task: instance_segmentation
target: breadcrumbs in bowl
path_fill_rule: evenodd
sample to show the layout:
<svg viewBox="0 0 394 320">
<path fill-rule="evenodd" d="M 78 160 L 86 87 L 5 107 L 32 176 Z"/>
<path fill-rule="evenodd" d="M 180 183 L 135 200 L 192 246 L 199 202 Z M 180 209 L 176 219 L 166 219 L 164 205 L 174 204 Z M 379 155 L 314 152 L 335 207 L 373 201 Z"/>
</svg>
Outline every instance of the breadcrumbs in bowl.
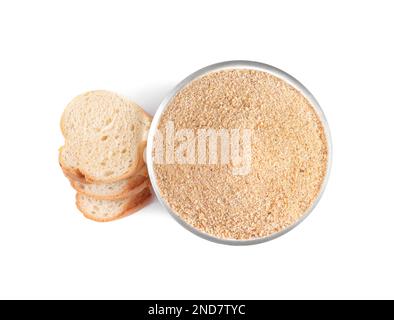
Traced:
<svg viewBox="0 0 394 320">
<path fill-rule="evenodd" d="M 148 143 L 148 167 L 153 186 L 158 196 L 177 221 L 195 233 L 210 240 L 231 244 L 251 244 L 265 241 L 281 235 L 299 223 L 312 209 L 320 197 L 326 183 L 329 169 L 331 149 L 328 127 L 322 112 L 313 96 L 296 80 L 278 69 L 260 63 L 235 61 L 214 65 L 201 70 L 184 80 L 162 104 L 153 122 Z M 212 137 L 207 134 L 205 143 L 200 143 L 201 132 L 217 134 Z M 157 157 L 158 149 L 162 152 L 161 158 Z M 157 140 L 163 144 L 157 148 Z M 243 166 L 245 170 L 234 170 Z"/>
</svg>

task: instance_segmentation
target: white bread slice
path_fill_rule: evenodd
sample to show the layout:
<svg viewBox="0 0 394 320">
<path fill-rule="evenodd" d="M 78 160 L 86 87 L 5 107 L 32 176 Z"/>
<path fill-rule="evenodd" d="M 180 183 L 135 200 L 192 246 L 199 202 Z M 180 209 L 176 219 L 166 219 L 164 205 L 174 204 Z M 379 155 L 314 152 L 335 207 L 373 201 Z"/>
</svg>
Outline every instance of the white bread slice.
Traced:
<svg viewBox="0 0 394 320">
<path fill-rule="evenodd" d="M 67 167 L 63 167 L 60 161 L 60 155 L 63 148 L 64 147 L 60 147 L 59 150 L 59 163 L 64 175 L 69 179 L 80 182 L 86 184 L 108 184 L 108 182 L 98 181 L 87 181 L 84 175 L 83 175 L 78 171 L 80 170 L 71 170 Z M 147 168 L 145 162 L 143 161 L 139 164 L 139 168 L 129 177 L 123 180 L 126 180 L 135 176 L 140 175 L 148 176 Z"/>
<path fill-rule="evenodd" d="M 83 213 L 86 218 L 96 221 L 101 222 L 106 222 L 114 220 L 125 216 L 133 213 L 137 211 L 146 205 L 149 201 L 151 197 L 151 191 L 150 187 L 146 187 L 140 192 L 136 195 L 130 198 L 123 199 L 117 200 L 99 200 L 77 193 L 76 200 L 76 204 L 79 210 Z"/>
<path fill-rule="evenodd" d="M 65 140 L 65 145 L 59 151 L 59 161 L 64 171 L 70 174 L 84 179 L 88 182 L 112 182 L 127 178 L 134 174 L 143 163 L 143 151 L 145 147 L 147 136 L 151 121 L 151 117 L 136 104 L 118 95 L 107 91 L 92 91 L 81 95 L 72 100 L 66 108 L 61 119 L 61 127 Z"/>
<path fill-rule="evenodd" d="M 149 180 L 147 176 L 141 175 L 137 175 L 130 178 L 111 183 L 105 184 L 98 184 L 92 183 L 88 184 L 76 181 L 69 179 L 72 186 L 78 193 L 94 198 L 98 200 L 111 200 L 122 199 L 133 196 L 139 192 L 143 189 L 149 184 Z"/>
</svg>

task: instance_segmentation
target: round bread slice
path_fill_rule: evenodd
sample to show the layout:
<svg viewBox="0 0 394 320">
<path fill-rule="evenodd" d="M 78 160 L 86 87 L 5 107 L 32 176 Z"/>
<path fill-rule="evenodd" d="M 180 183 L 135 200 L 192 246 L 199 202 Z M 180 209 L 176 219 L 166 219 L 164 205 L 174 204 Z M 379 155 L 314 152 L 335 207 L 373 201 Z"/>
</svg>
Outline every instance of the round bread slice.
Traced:
<svg viewBox="0 0 394 320">
<path fill-rule="evenodd" d="M 59 158 L 59 163 L 64 175 L 70 180 L 82 183 L 83 184 L 93 184 L 97 185 L 104 184 L 111 184 L 116 182 L 109 183 L 100 181 L 87 181 L 83 175 L 79 172 L 76 172 L 67 168 L 63 167 Z M 128 178 L 120 180 L 118 181 L 128 180 L 140 175 L 147 177 L 148 177 L 147 167 L 146 166 L 145 162 L 142 162 L 141 166 L 140 167 L 133 175 Z M 64 148 L 62 146 L 59 150 L 59 156 L 62 148 Z"/>
<path fill-rule="evenodd" d="M 78 193 L 91 197 L 98 200 L 113 200 L 122 199 L 133 196 L 139 192 L 147 186 L 149 182 L 148 176 L 141 175 L 137 175 L 130 178 L 111 183 L 105 184 L 98 184 L 92 183 L 88 184 L 76 181 L 69 179 L 72 186 Z"/>
<path fill-rule="evenodd" d="M 72 100 L 65 109 L 61 119 L 61 129 L 65 139 L 65 144 L 59 151 L 59 161 L 63 170 L 88 182 L 112 182 L 131 177 L 143 162 L 143 151 L 145 147 L 148 132 L 151 122 L 151 118 L 144 110 L 134 103 L 116 94 L 106 91 L 92 91 L 79 96 Z"/>
<path fill-rule="evenodd" d="M 148 204 L 152 194 L 150 187 L 146 187 L 141 192 L 130 198 L 115 200 L 99 200 L 77 193 L 76 202 L 77 207 L 83 214 L 86 218 L 100 222 L 108 222 L 128 215 L 134 213 Z"/>
</svg>

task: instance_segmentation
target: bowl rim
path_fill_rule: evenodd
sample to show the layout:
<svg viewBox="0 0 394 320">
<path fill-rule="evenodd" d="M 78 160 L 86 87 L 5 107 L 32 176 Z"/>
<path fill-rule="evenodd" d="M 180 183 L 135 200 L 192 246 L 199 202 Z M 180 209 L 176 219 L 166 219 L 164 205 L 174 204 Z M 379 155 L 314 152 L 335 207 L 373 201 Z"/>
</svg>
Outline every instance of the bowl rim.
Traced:
<svg viewBox="0 0 394 320">
<path fill-rule="evenodd" d="M 262 243 L 275 239 L 287 233 L 293 229 L 306 219 L 315 208 L 320 200 L 326 188 L 331 170 L 332 162 L 332 143 L 330 131 L 326 117 L 317 100 L 305 86 L 295 78 L 289 74 L 273 66 L 260 62 L 245 60 L 230 60 L 209 65 L 196 71 L 185 78 L 174 87 L 161 102 L 153 118 L 148 136 L 145 158 L 152 187 L 159 201 L 173 218 L 186 229 L 196 235 L 206 240 L 221 244 L 233 245 L 237 246 L 242 245 L 250 245 Z M 245 240 L 227 239 L 218 238 L 195 228 L 186 222 L 173 211 L 161 195 L 157 182 L 153 160 L 153 142 L 162 114 L 175 95 L 191 82 L 209 73 L 228 69 L 249 69 L 266 72 L 279 78 L 285 81 L 298 90 L 305 96 L 315 110 L 322 124 L 326 139 L 328 153 L 325 176 L 322 183 L 318 194 L 313 203 L 303 215 L 303 216 L 290 226 L 280 231 L 264 237 Z"/>
</svg>

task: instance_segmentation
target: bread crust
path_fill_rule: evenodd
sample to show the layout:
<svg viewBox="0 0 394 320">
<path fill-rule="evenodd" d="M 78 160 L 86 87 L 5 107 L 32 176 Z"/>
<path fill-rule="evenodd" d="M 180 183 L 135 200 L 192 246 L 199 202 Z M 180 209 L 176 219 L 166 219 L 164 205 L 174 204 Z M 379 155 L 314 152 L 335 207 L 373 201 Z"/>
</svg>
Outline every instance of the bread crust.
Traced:
<svg viewBox="0 0 394 320">
<path fill-rule="evenodd" d="M 111 217 L 105 218 L 99 218 L 84 211 L 80 203 L 80 197 L 81 195 L 77 193 L 76 198 L 76 205 L 79 211 L 87 218 L 94 221 L 99 222 L 108 222 L 116 220 L 132 214 L 140 210 L 150 202 L 152 198 L 152 192 L 150 187 L 147 187 L 133 197 L 123 206 L 123 210 L 116 215 Z"/>
<path fill-rule="evenodd" d="M 62 163 L 61 154 L 63 147 L 59 147 L 59 164 L 65 176 L 70 179 L 76 181 L 86 184 L 96 183 L 101 184 L 111 183 L 127 179 L 135 175 L 139 175 L 144 174 L 142 175 L 148 176 L 145 163 L 143 159 L 143 155 L 146 145 L 146 141 L 143 141 L 138 148 L 139 149 L 138 153 L 139 155 L 137 160 L 135 168 L 131 170 L 122 176 L 113 179 L 103 180 L 95 180 L 90 178 L 79 169 L 77 168 L 71 168 Z"/>
<path fill-rule="evenodd" d="M 120 192 L 115 194 L 107 195 L 101 195 L 97 194 L 87 191 L 80 186 L 81 183 L 73 180 L 69 179 L 71 186 L 80 194 L 99 200 L 116 200 L 128 198 L 133 196 L 141 191 L 146 187 L 150 185 L 149 179 L 146 176 L 140 175 L 133 177 L 127 181 L 127 184 L 124 189 Z"/>
<path fill-rule="evenodd" d="M 90 181 L 86 181 L 82 175 L 78 175 L 72 172 L 65 168 L 64 168 L 60 165 L 62 170 L 65 177 L 72 181 L 82 183 L 87 185 L 92 184 L 109 184 L 108 182 L 94 181 L 95 182 Z M 137 176 L 141 176 L 148 177 L 147 167 L 144 164 L 142 167 L 138 169 L 136 173 L 128 178 L 119 180 L 118 181 L 114 181 L 111 183 L 115 183 L 122 180 L 126 180 L 133 179 Z"/>
<path fill-rule="evenodd" d="M 112 221 L 118 219 L 123 218 L 130 215 L 135 213 L 143 208 L 152 202 L 153 196 L 151 190 L 150 193 L 141 200 L 137 202 L 136 201 L 136 205 L 123 213 L 122 215 L 117 218 L 112 220 L 108 220 L 108 221 Z"/>
</svg>

